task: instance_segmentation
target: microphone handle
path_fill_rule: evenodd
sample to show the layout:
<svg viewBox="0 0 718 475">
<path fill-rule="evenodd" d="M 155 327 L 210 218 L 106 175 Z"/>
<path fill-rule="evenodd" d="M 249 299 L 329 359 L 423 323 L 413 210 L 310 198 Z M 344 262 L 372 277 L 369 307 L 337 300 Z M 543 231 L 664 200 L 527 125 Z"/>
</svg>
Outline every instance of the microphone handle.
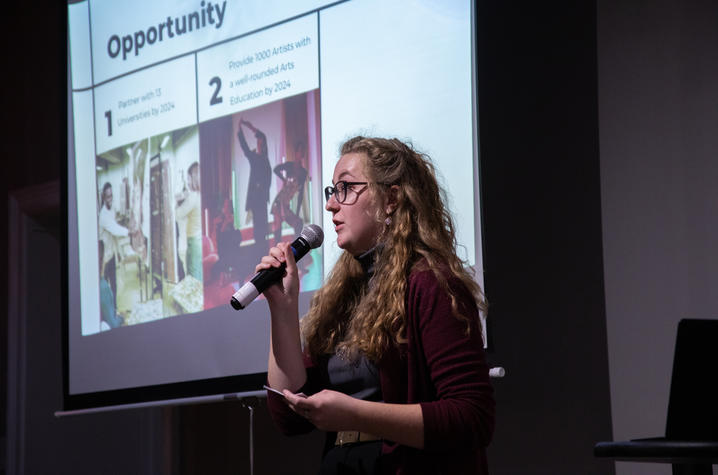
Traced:
<svg viewBox="0 0 718 475">
<path fill-rule="evenodd" d="M 232 297 L 230 302 L 233 308 L 237 310 L 243 309 L 257 297 L 261 293 L 283 277 L 286 269 L 286 264 L 282 263 L 279 267 L 274 267 L 260 271 L 247 283 L 238 290 Z M 311 248 L 308 242 L 300 235 L 292 242 L 291 247 L 296 261 L 300 260 Z"/>
</svg>

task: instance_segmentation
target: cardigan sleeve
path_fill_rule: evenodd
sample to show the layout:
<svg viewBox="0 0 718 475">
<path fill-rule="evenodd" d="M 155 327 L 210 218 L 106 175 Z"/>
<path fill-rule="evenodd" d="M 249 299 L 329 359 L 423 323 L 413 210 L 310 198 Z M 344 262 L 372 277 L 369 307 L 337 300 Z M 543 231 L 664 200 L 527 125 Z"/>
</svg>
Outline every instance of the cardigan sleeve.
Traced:
<svg viewBox="0 0 718 475">
<path fill-rule="evenodd" d="M 316 427 L 313 424 L 303 417 L 292 411 L 285 402 L 284 397 L 277 394 L 271 391 L 267 391 L 267 403 L 268 409 L 276 427 L 285 435 L 295 435 L 308 433 Z M 313 363 L 309 357 L 305 354 L 304 359 L 305 367 L 307 371 L 307 382 L 296 392 L 311 395 L 321 390 L 323 380 L 321 366 Z"/>
<path fill-rule="evenodd" d="M 490 385 L 477 308 L 472 296 L 459 279 L 453 278 L 448 279 L 448 286 L 456 296 L 460 312 L 471 319 L 470 331 L 467 335 L 467 324 L 452 313 L 450 296 L 430 269 L 413 274 L 409 282 L 407 301 L 408 330 L 415 341 L 414 347 L 422 368 L 423 378 L 429 378 L 421 406 L 424 422 L 424 441 L 426 451 L 445 451 L 483 447 L 488 445 L 492 437 L 494 425 L 494 406 L 493 389 Z"/>
</svg>

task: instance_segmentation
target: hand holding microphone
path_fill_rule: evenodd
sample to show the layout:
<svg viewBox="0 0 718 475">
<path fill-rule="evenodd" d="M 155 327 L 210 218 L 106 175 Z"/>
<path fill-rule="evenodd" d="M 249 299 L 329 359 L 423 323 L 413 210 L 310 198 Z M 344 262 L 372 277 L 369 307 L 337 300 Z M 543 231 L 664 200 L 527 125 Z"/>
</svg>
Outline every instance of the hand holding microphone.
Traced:
<svg viewBox="0 0 718 475">
<path fill-rule="evenodd" d="M 258 273 L 264 270 L 283 270 L 282 275 L 278 278 L 274 284 L 269 284 L 265 290 L 261 293 L 266 299 L 269 306 L 270 312 L 279 315 L 289 315 L 293 314 L 292 310 L 296 307 L 300 288 L 300 280 L 298 268 L 290 243 L 290 242 L 278 242 L 275 246 L 270 248 L 267 255 L 262 258 L 254 271 Z"/>
<path fill-rule="evenodd" d="M 282 259 L 281 250 L 277 249 L 272 257 L 282 263 L 277 267 L 271 267 L 265 268 L 257 272 L 253 278 L 239 289 L 232 297 L 230 302 L 233 308 L 239 310 L 244 308 L 269 287 L 282 279 L 285 273 L 286 268 L 286 264 Z M 323 231 L 318 225 L 311 224 L 304 227 L 300 235 L 291 244 L 291 248 L 295 261 L 299 260 L 310 250 L 319 247 L 323 241 Z M 264 262 L 266 258 L 262 261 L 269 266 L 269 262 Z"/>
</svg>

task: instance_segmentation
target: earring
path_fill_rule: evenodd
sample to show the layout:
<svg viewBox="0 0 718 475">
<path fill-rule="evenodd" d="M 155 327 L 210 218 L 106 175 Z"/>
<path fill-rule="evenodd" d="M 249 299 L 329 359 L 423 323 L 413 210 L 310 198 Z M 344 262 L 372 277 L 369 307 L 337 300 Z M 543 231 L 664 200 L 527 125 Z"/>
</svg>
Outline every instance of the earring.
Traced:
<svg viewBox="0 0 718 475">
<path fill-rule="evenodd" d="M 389 216 L 387 216 L 385 220 L 385 225 L 389 226 L 390 224 L 391 226 L 392 220 L 390 216 Z"/>
</svg>

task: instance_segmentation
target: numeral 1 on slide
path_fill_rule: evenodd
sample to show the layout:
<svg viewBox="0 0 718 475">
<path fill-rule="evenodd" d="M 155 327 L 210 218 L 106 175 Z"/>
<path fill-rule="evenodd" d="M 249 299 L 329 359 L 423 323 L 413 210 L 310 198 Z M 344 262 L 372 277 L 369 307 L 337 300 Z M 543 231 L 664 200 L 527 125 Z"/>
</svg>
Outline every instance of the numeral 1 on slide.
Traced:
<svg viewBox="0 0 718 475">
<path fill-rule="evenodd" d="M 107 134 L 108 136 L 112 136 L 112 125 L 111 110 L 107 110 L 104 114 L 107 120 L 107 126 L 108 130 Z"/>
</svg>

